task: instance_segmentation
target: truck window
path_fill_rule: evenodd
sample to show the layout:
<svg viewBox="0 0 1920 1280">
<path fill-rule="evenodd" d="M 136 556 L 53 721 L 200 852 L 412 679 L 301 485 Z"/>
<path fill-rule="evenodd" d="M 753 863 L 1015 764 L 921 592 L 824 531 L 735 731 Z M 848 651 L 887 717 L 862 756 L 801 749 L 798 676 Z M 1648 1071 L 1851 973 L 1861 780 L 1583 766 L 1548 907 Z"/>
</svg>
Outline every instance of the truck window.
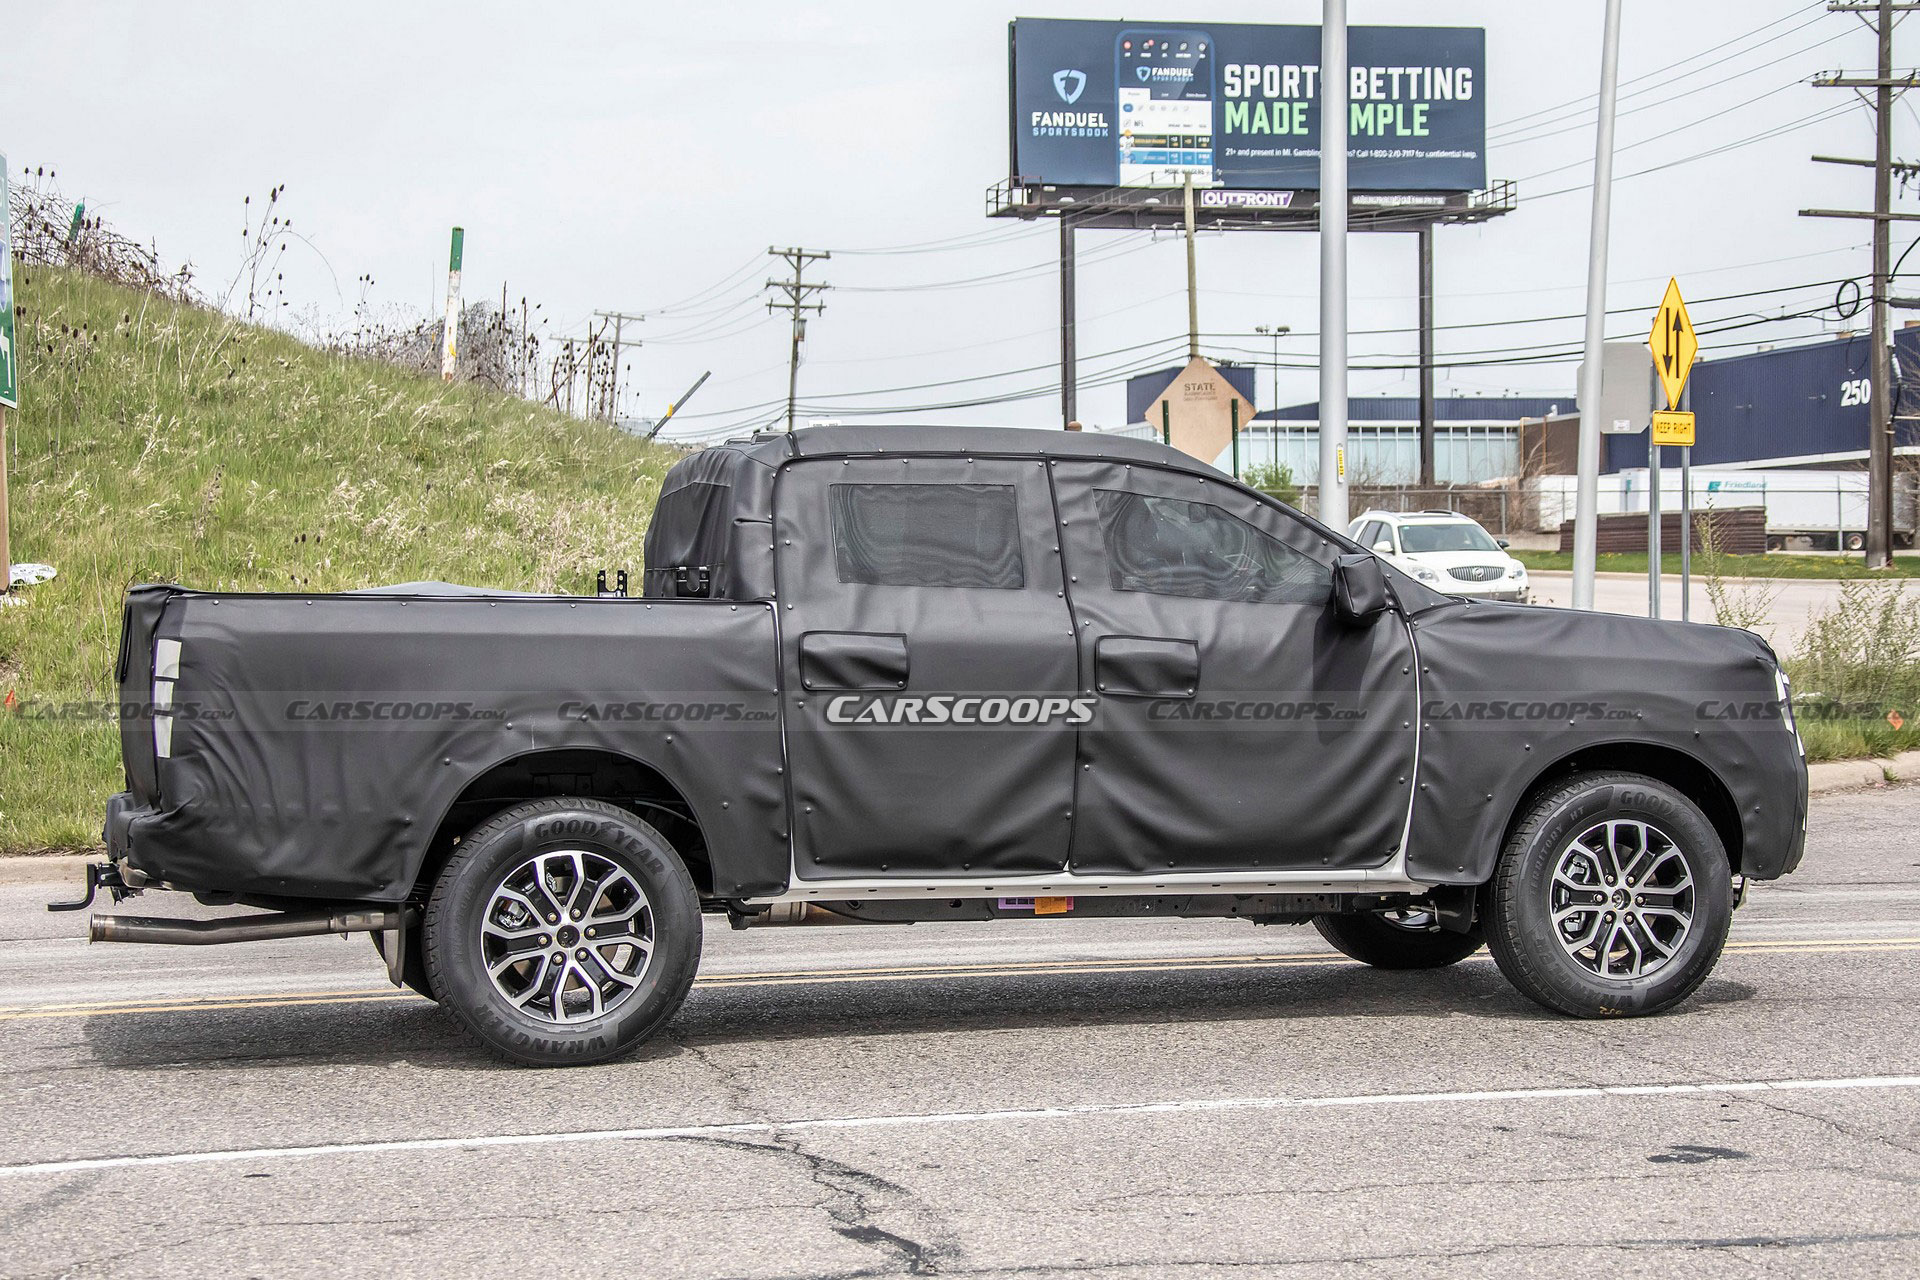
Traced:
<svg viewBox="0 0 1920 1280">
<path fill-rule="evenodd" d="M 841 582 L 884 586 L 1019 589 L 1025 586 L 1015 490 L 1006 485 L 915 484 L 837 484 L 829 487 L 838 578 Z"/>
<path fill-rule="evenodd" d="M 1207 503 L 1100 489 L 1096 494 L 1113 589 L 1238 602 L 1324 603 L 1330 595 L 1331 573 L 1327 567 L 1275 539 L 1223 509 Z"/>
</svg>

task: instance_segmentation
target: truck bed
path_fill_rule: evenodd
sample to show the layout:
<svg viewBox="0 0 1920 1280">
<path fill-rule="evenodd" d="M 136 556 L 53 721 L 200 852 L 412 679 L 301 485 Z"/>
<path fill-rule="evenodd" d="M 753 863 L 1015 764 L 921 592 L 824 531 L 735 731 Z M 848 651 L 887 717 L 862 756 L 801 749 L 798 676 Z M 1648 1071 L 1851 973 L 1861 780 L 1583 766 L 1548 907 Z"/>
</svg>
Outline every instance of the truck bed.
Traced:
<svg viewBox="0 0 1920 1280">
<path fill-rule="evenodd" d="M 565 769 L 580 760 L 615 757 L 676 790 L 716 851 L 709 889 L 721 896 L 778 889 L 787 877 L 775 638 L 766 604 L 627 598 L 541 597 L 409 584 L 404 589 L 339 595 L 226 594 L 147 586 L 130 594 L 119 671 L 129 791 L 109 810 L 109 851 L 158 881 L 245 896 L 397 901 L 406 898 L 446 818 L 464 794 L 509 762 L 531 758 Z"/>
</svg>

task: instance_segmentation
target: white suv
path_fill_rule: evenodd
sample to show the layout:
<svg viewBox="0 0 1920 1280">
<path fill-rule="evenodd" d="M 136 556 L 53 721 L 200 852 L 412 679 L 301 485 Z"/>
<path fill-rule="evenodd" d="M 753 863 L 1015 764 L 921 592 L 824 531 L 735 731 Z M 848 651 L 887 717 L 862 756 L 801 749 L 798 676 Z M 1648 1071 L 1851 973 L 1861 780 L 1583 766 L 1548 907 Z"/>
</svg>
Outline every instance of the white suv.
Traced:
<svg viewBox="0 0 1920 1280">
<path fill-rule="evenodd" d="M 1405 513 L 1371 510 L 1352 521 L 1347 534 L 1364 547 L 1382 555 L 1397 568 L 1429 586 L 1445 593 L 1479 599 L 1522 602 L 1528 598 L 1529 582 L 1526 567 L 1505 552 L 1506 543 L 1495 539 L 1474 520 L 1456 513 L 1438 511 Z"/>
</svg>

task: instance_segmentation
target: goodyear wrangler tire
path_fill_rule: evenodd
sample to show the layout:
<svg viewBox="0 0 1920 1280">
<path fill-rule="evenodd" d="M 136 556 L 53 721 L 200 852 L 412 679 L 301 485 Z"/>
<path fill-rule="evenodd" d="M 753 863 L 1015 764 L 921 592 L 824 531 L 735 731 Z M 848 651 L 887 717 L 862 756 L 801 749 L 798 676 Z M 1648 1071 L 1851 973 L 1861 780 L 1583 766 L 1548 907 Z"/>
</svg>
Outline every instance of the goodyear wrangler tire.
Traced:
<svg viewBox="0 0 1920 1280">
<path fill-rule="evenodd" d="M 656 830 L 624 809 L 594 800 L 553 799 L 520 805 L 495 816 L 465 839 L 435 885 L 423 923 L 429 982 L 452 1018 L 481 1045 L 505 1061 L 529 1065 L 581 1065 L 608 1060 L 633 1049 L 663 1026 L 681 1004 L 695 976 L 702 942 L 698 894 L 679 856 Z"/>
<path fill-rule="evenodd" d="M 1332 914 L 1315 917 L 1313 924 L 1327 942 L 1349 957 L 1373 967 L 1390 970 L 1417 970 L 1447 967 L 1479 951 L 1484 941 L 1478 928 L 1466 933 L 1437 929 L 1429 911 L 1389 913 Z"/>
<path fill-rule="evenodd" d="M 1714 826 L 1691 800 L 1669 785 L 1637 774 L 1609 772 L 1577 776 L 1547 790 L 1531 803 L 1505 847 L 1483 903 L 1488 946 L 1503 974 L 1523 993 L 1550 1009 L 1584 1019 L 1637 1016 L 1661 1012 L 1687 998 L 1703 983 L 1719 958 L 1731 921 L 1732 899 L 1730 862 Z"/>
</svg>

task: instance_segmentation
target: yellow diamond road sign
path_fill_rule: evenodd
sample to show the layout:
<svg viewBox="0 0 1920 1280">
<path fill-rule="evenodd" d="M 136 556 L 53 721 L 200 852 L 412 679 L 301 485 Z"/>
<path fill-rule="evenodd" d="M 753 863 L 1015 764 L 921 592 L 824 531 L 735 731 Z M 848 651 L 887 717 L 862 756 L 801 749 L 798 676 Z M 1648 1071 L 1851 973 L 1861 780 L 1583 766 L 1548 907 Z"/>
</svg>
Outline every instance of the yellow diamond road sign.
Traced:
<svg viewBox="0 0 1920 1280">
<path fill-rule="evenodd" d="M 1662 302 L 1654 320 L 1648 342 L 1656 370 L 1666 394 L 1669 408 L 1678 409 L 1686 380 L 1698 353 L 1698 340 L 1676 280 L 1671 278 Z"/>
</svg>

